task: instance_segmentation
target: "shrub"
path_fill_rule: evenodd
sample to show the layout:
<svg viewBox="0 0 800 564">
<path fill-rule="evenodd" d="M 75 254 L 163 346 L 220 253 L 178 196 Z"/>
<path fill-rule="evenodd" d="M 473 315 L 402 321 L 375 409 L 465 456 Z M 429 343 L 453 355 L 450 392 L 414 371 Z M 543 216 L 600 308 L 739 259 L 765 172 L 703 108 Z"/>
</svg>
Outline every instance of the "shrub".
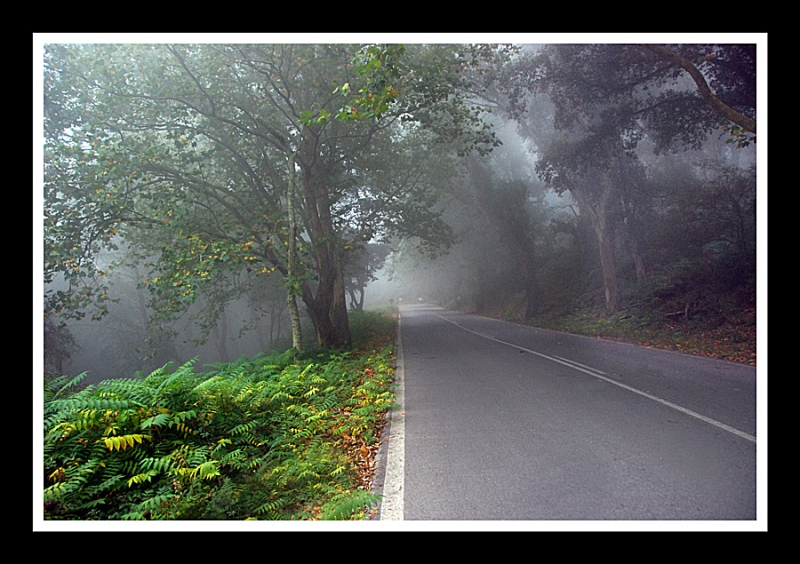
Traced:
<svg viewBox="0 0 800 564">
<path fill-rule="evenodd" d="M 375 502 L 376 496 L 362 489 L 358 457 L 376 442 L 382 414 L 391 406 L 392 344 L 359 352 L 332 352 L 296 357 L 290 352 L 207 367 L 207 372 L 195 373 L 192 360 L 172 371 L 168 364 L 142 379 L 113 379 L 73 392 L 81 377 L 45 379 L 44 460 L 44 510 L 46 519 L 153 519 L 340 518 L 361 514 L 358 509 Z M 375 336 L 389 327 L 376 317 L 364 316 L 363 332 Z"/>
</svg>

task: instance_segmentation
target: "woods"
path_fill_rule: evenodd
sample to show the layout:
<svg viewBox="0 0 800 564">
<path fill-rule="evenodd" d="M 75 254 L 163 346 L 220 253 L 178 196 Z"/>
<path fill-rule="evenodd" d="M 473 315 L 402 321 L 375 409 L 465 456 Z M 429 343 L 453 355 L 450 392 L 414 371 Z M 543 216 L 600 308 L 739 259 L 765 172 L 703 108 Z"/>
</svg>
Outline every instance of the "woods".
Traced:
<svg viewBox="0 0 800 564">
<path fill-rule="evenodd" d="M 62 276 L 70 284 L 69 291 L 49 292 L 45 310 L 51 314 L 81 317 L 87 308 L 100 307 L 106 295 L 95 257 L 102 247 L 115 249 L 123 240 L 140 261 L 146 260 L 154 275 L 146 280 L 154 295 L 152 309 L 177 314 L 204 292 L 222 300 L 234 290 L 229 276 L 245 270 L 254 277 L 277 272 L 285 278 L 292 313 L 293 296 L 303 300 L 320 346 L 328 349 L 350 344 L 342 270 L 347 250 L 370 238 L 415 237 L 432 246 L 440 245 L 445 231 L 431 205 L 437 193 L 429 177 L 439 165 L 387 175 L 389 154 L 374 151 L 390 143 L 392 152 L 414 158 L 436 154 L 431 145 L 445 141 L 455 150 L 480 149 L 493 141 L 474 109 L 467 105 L 460 74 L 497 56 L 497 49 L 462 46 L 420 46 L 407 50 L 390 46 L 379 49 L 339 45 L 178 45 L 47 45 L 45 55 L 45 283 Z"/>
<path fill-rule="evenodd" d="M 666 157 L 695 159 L 723 141 L 733 149 L 718 149 L 717 160 L 741 161 L 731 150 L 745 150 L 755 140 L 755 48 L 751 45 L 552 45 L 534 49 L 493 45 L 84 45 L 45 45 L 45 315 L 61 320 L 104 315 L 109 304 L 108 277 L 115 264 L 97 260 L 101 253 L 125 248 L 121 262 L 150 270 L 140 283 L 151 291 L 147 307 L 165 322 L 204 300 L 202 327 L 213 329 L 225 304 L 246 293 L 261 276 L 283 277 L 295 349 L 303 348 L 298 300 L 302 301 L 319 347 L 348 346 L 347 295 L 345 264 L 369 266 L 357 257 L 365 244 L 379 243 L 397 251 L 409 242 L 435 256 L 457 241 L 440 199 L 455 192 L 463 174 L 480 184 L 474 203 L 492 218 L 526 292 L 524 318 L 547 306 L 536 279 L 548 276 L 538 265 L 534 250 L 548 228 L 540 221 L 534 237 L 528 185 L 541 181 L 554 195 L 569 196 L 581 222 L 591 226 L 608 316 L 623 308 L 620 253 L 629 255 L 640 284 L 658 264 L 647 264 L 643 217 L 660 215 L 650 179 Z M 511 172 L 491 163 L 499 127 L 515 129 L 527 145 L 524 156 L 536 171 L 517 178 L 516 197 L 477 178 L 490 168 L 498 180 Z M 366 271 L 347 274 L 352 281 L 372 276 Z M 736 252 L 751 252 L 740 240 Z"/>
<path fill-rule="evenodd" d="M 41 73 L 41 149 L 42 223 L 33 226 L 42 232 L 43 316 L 47 456 L 46 497 L 52 518 L 104 518 L 102 506 L 123 489 L 109 518 L 226 518 L 230 500 L 253 486 L 246 473 L 293 456 L 310 443 L 293 442 L 288 423 L 252 414 L 309 392 L 306 376 L 333 394 L 301 406 L 307 424 L 319 412 L 341 418 L 314 429 L 340 446 L 356 435 L 340 420 L 358 400 L 338 388 L 369 384 L 346 371 L 372 375 L 374 367 L 345 359 L 359 344 L 352 327 L 371 306 L 393 314 L 401 301 L 422 301 L 539 326 L 624 338 L 649 328 L 674 340 L 688 335 L 737 346 L 728 359 L 755 364 L 757 213 L 767 206 L 756 139 L 757 94 L 765 46 L 744 37 L 743 42 L 670 44 L 612 43 L 517 44 L 412 42 L 408 44 L 45 42 L 33 58 Z M 259 503 L 229 518 L 321 518 L 368 503 L 322 444 L 315 441 L 312 473 L 334 472 L 324 506 L 296 498 L 284 506 L 260 492 Z M 227 402 L 247 428 L 217 419 L 219 407 L 192 402 Z M 330 373 L 303 372 L 317 353 L 333 359 Z M 266 435 L 279 428 L 284 434 L 271 445 L 247 433 Z M 379 370 L 381 394 L 388 393 L 389 368 Z M 217 368 L 203 372 L 192 364 L 200 356 Z M 122 457 L 101 471 L 111 451 Z M 374 354 L 387 364 L 390 350 Z M 235 380 L 240 367 L 248 382 Z"/>
</svg>

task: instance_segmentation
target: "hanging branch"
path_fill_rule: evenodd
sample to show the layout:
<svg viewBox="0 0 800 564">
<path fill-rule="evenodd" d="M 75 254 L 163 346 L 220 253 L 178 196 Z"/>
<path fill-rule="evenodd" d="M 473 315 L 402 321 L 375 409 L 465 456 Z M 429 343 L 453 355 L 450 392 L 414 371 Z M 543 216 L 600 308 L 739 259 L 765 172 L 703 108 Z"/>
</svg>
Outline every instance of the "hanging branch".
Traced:
<svg viewBox="0 0 800 564">
<path fill-rule="evenodd" d="M 660 45 L 643 45 L 643 47 L 649 50 L 661 58 L 675 64 L 685 70 L 691 77 L 697 86 L 701 96 L 714 110 L 719 115 L 743 128 L 746 132 L 756 133 L 756 120 L 742 114 L 738 112 L 720 100 L 712 91 L 700 70 L 688 59 Z"/>
</svg>

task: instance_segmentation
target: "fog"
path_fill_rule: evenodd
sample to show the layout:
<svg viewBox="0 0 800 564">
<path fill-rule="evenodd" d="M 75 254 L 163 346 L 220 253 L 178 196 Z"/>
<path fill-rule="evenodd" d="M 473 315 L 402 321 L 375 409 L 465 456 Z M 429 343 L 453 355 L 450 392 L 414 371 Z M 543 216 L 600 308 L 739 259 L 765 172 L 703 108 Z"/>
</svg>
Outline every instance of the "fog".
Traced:
<svg viewBox="0 0 800 564">
<path fill-rule="evenodd" d="M 430 249 L 418 238 L 364 229 L 364 218 L 341 204 L 341 217 L 353 221 L 339 231 L 343 241 L 386 245 L 388 256 L 357 274 L 351 271 L 343 276 L 351 296 L 363 289 L 364 308 L 388 311 L 403 303 L 429 302 L 470 312 L 492 313 L 511 319 L 562 315 L 582 309 L 659 317 L 682 311 L 723 324 L 733 312 L 755 307 L 755 144 L 737 149 L 725 128 L 698 132 L 695 146 L 663 151 L 658 135 L 673 135 L 667 128 L 651 134 L 641 123 L 631 149 L 606 162 L 583 164 L 592 145 L 581 146 L 610 104 L 604 101 L 596 112 L 577 112 L 570 130 L 555 101 L 540 93 L 522 98 L 525 111 L 518 115 L 498 101 L 503 97 L 491 89 L 476 100 L 496 110 L 484 116 L 502 143 L 485 156 L 474 153 L 458 157 L 444 180 L 431 181 L 432 208 L 456 235 L 452 244 Z M 45 369 L 70 374 L 88 372 L 87 384 L 104 379 L 144 375 L 170 362 L 179 364 L 195 358 L 197 367 L 292 347 L 285 279 L 278 272 L 257 278 L 244 271 L 227 273 L 223 293 L 202 295 L 178 317 L 167 318 L 151 308 L 147 279 L 153 275 L 145 265 L 133 263 L 111 271 L 109 312 L 100 319 L 69 320 L 58 350 L 45 351 Z M 314 329 L 300 299 L 304 338 L 313 349 Z M 676 88 L 692 91 L 694 83 L 686 77 Z M 386 155 L 377 155 L 371 162 L 392 162 Z M 642 88 L 635 94 L 642 98 L 653 93 Z M 573 147 L 583 147 L 564 163 Z M 607 178 L 608 193 L 600 193 Z M 348 296 L 348 308 L 357 307 Z"/>
</svg>

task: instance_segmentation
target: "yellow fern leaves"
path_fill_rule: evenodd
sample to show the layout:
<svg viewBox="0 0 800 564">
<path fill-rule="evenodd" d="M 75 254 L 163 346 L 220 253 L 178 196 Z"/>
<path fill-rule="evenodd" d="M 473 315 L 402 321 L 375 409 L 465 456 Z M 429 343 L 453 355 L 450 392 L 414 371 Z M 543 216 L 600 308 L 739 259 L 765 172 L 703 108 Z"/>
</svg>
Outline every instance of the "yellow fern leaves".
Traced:
<svg viewBox="0 0 800 564">
<path fill-rule="evenodd" d="M 129 447 L 134 447 L 136 443 L 141 444 L 143 439 L 151 440 L 152 437 L 148 435 L 134 434 L 106 437 L 102 439 L 109 451 L 115 450 L 117 451 L 126 449 Z"/>
</svg>

